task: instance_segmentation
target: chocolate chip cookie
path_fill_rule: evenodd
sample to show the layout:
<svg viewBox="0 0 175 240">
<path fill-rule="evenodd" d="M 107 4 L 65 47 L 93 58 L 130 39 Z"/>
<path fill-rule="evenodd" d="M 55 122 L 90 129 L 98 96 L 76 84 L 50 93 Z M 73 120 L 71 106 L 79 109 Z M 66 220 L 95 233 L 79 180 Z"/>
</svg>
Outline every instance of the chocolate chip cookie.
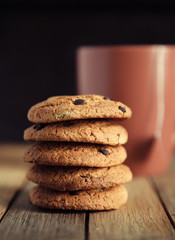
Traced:
<svg viewBox="0 0 175 240">
<path fill-rule="evenodd" d="M 74 210 L 106 210 L 117 209 L 123 205 L 127 202 L 128 194 L 126 189 L 121 185 L 115 187 L 102 189 L 88 190 L 79 191 L 61 192 L 38 186 L 33 188 L 30 193 L 30 199 L 33 204 L 40 207 L 53 209 Z"/>
<path fill-rule="evenodd" d="M 100 168 L 73 167 L 61 167 L 41 165 L 34 165 L 28 170 L 27 175 L 28 180 L 45 187 L 53 189 L 60 191 L 70 191 L 88 189 L 106 188 L 115 186 L 121 184 L 129 183 L 132 179 L 132 174 L 129 168 L 125 165 L 121 165 L 112 167 Z"/>
<path fill-rule="evenodd" d="M 78 119 L 101 118 L 117 118 L 119 119 L 130 118 L 132 113 L 130 108 L 124 104 L 116 101 L 112 101 L 108 98 L 104 96 L 96 95 L 77 95 L 75 96 L 59 96 L 51 97 L 46 100 L 35 105 L 31 107 L 28 113 L 28 118 L 31 122 L 38 123 L 49 123 L 68 120 Z"/>
<path fill-rule="evenodd" d="M 103 144 L 113 145 L 114 146 L 118 144 L 124 144 L 128 141 L 128 136 L 127 132 L 124 127 L 115 124 L 108 120 L 99 120 L 89 119 L 87 120 L 78 120 L 61 122 L 57 123 L 45 124 L 36 124 L 28 128 L 24 132 L 24 140 L 29 141 L 46 141 L 79 142 L 83 142 Z"/>
<path fill-rule="evenodd" d="M 118 165 L 125 161 L 127 155 L 126 151 L 124 147 L 120 145 L 118 146 L 114 146 L 94 144 L 61 142 L 41 142 L 34 145 L 27 150 L 24 155 L 24 161 L 32 163 L 48 165 L 69 166 L 74 166 L 97 167 L 108 167 Z"/>
</svg>

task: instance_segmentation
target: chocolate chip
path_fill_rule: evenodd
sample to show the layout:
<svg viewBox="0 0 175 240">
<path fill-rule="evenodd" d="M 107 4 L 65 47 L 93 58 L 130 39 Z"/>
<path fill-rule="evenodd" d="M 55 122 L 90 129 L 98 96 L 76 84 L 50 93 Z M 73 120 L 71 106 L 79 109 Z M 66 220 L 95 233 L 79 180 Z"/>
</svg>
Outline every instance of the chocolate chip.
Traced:
<svg viewBox="0 0 175 240">
<path fill-rule="evenodd" d="M 110 100 L 110 98 L 106 96 L 102 99 L 106 100 Z"/>
<path fill-rule="evenodd" d="M 118 107 L 120 111 L 121 110 L 124 114 L 126 111 L 126 109 L 124 107 L 120 106 Z"/>
<path fill-rule="evenodd" d="M 64 122 L 63 125 L 64 127 L 68 127 L 74 124 L 73 123 L 73 122 L 66 121 L 68 122 Z"/>
<path fill-rule="evenodd" d="M 66 150 L 72 150 L 74 146 L 70 146 L 69 145 L 65 148 L 64 152 Z"/>
<path fill-rule="evenodd" d="M 98 151 L 100 152 L 106 156 L 109 154 L 109 151 L 105 149 L 102 149 Z"/>
<path fill-rule="evenodd" d="M 109 142 L 109 138 L 106 138 L 107 142 Z"/>
<path fill-rule="evenodd" d="M 36 124 L 34 127 L 34 129 L 39 130 L 41 130 L 42 129 L 48 125 L 47 123 L 39 123 L 40 124 Z"/>
<path fill-rule="evenodd" d="M 72 195 L 79 195 L 79 191 L 69 191 L 69 194 Z"/>
<path fill-rule="evenodd" d="M 104 191 L 104 188 L 102 188 L 98 190 L 101 192 Z"/>
<path fill-rule="evenodd" d="M 61 199 L 60 201 L 61 203 L 65 203 L 65 199 Z"/>
<path fill-rule="evenodd" d="M 91 176 L 88 174 L 86 175 L 80 175 L 80 177 L 85 178 L 89 178 Z"/>
<path fill-rule="evenodd" d="M 82 99 L 77 99 L 74 101 L 74 105 L 84 105 L 85 103 L 86 102 Z"/>
</svg>

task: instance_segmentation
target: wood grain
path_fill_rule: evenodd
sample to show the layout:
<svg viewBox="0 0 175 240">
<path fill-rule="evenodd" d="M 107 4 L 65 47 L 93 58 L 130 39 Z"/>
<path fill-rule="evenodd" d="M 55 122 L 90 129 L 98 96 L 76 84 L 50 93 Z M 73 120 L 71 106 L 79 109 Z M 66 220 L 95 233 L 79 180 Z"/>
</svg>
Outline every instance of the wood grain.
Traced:
<svg viewBox="0 0 175 240">
<path fill-rule="evenodd" d="M 28 193 L 33 184 L 29 183 L 25 188 L 18 196 L 4 217 L 0 225 L 0 232 L 1 240 L 10 240 L 23 239 L 27 240 L 36 239 L 48 240 L 55 239 L 74 239 L 79 240 L 84 239 L 85 231 L 85 213 L 80 213 L 60 211 L 54 211 L 41 209 L 34 206 L 29 202 Z"/>
<path fill-rule="evenodd" d="M 10 145 L 2 144 L 0 146 L 0 220 L 1 220 L 5 213 L 10 203 L 14 196 L 17 192 L 22 186 L 25 180 L 25 177 L 27 165 L 23 163 L 22 159 L 24 152 L 29 146 L 29 145 L 14 144 Z"/>
<path fill-rule="evenodd" d="M 106 212 L 100 212 L 90 213 L 89 218 L 89 239 L 91 240 L 101 239 L 99 240 L 108 239 L 112 240 L 115 239 L 135 239 L 133 240 L 142 239 L 174 239 L 175 237 L 173 228 L 157 196 L 149 182 L 145 179 L 140 179 L 138 178 L 128 185 L 127 186 L 129 193 L 129 199 L 127 205 L 118 210 Z"/>
<path fill-rule="evenodd" d="M 161 176 L 153 177 L 152 179 L 159 196 L 169 217 L 175 229 L 175 184 L 175 157 L 173 162 L 172 160 L 172 165 L 171 165 L 169 170 L 165 175 Z"/>
</svg>

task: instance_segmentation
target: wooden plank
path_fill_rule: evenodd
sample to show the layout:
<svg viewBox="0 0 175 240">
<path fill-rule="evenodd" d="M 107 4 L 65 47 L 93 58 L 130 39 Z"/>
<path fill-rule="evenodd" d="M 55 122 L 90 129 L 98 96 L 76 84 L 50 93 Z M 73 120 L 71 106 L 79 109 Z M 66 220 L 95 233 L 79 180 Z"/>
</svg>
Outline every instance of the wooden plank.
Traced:
<svg viewBox="0 0 175 240">
<path fill-rule="evenodd" d="M 12 169 L 4 167 L 0 167 L 0 219 L 3 217 L 10 203 L 14 196 L 19 190 L 22 186 L 24 182 L 25 176 L 25 172 L 20 169 Z"/>
<path fill-rule="evenodd" d="M 154 177 L 152 178 L 161 200 L 167 213 L 169 216 L 170 220 L 175 228 L 175 185 L 174 187 L 175 179 L 175 158 L 174 158 L 171 166 L 168 172 L 162 176 Z"/>
<path fill-rule="evenodd" d="M 114 239 L 135 239 L 133 240 L 142 239 L 175 239 L 175 234 L 174 229 L 171 224 L 159 200 L 150 183 L 145 179 L 141 179 L 137 178 L 131 183 L 127 185 L 129 193 L 129 199 L 127 205 L 123 206 L 120 210 L 111 211 L 107 212 L 98 212 L 90 213 L 89 218 L 89 239 L 95 240 L 98 239 L 102 240 L 107 239 L 113 240 Z"/>
<path fill-rule="evenodd" d="M 10 202 L 18 190 L 20 189 L 24 182 L 25 177 L 26 169 L 28 165 L 23 163 L 22 159 L 24 152 L 29 146 L 30 145 L 24 144 L 10 144 L 12 145 L 6 144 L 1 144 L 0 147 L 0 220 L 1 220 L 7 210 L 8 207 Z"/>
<path fill-rule="evenodd" d="M 54 211 L 41 209 L 32 205 L 29 201 L 28 192 L 32 185 L 30 182 L 25 189 L 20 193 L 2 220 L 0 227 L 0 239 L 3 240 L 9 239 L 7 240 L 26 239 L 24 240 L 39 239 L 45 240 L 60 239 L 64 240 L 67 239 L 74 239 L 79 240 L 84 239 L 85 235 L 85 213 L 80 213 L 60 211 Z"/>
</svg>

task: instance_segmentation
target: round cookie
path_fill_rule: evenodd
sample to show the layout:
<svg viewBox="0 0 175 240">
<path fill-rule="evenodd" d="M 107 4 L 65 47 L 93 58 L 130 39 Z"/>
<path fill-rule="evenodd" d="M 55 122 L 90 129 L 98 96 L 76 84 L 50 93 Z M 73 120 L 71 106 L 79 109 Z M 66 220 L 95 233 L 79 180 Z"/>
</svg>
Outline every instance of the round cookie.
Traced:
<svg viewBox="0 0 175 240">
<path fill-rule="evenodd" d="M 47 165 L 70 166 L 74 166 L 97 167 L 108 167 L 118 165 L 125 161 L 127 155 L 126 151 L 124 147 L 120 145 L 116 146 L 103 145 L 95 144 L 60 142 L 42 142 L 34 145 L 27 150 L 24 155 L 24 161 L 27 162 Z"/>
<path fill-rule="evenodd" d="M 123 205 L 127 202 L 128 194 L 126 189 L 121 185 L 111 188 L 103 189 L 89 190 L 69 192 L 61 192 L 38 186 L 35 187 L 31 190 L 30 195 L 30 199 L 33 204 L 40 207 L 53 209 L 72 210 L 106 210 L 117 209 Z"/>
<path fill-rule="evenodd" d="M 103 144 L 113 145 L 114 146 L 118 144 L 124 144 L 128 141 L 128 136 L 127 132 L 125 128 L 121 126 L 106 120 L 96 120 L 78 120 L 63 122 L 47 124 L 36 124 L 28 128 L 24 132 L 24 140 L 29 141 L 52 141 L 85 142 Z"/>
<path fill-rule="evenodd" d="M 97 95 L 77 95 L 73 96 L 59 96 L 51 97 L 46 100 L 35 105 L 31 107 L 28 113 L 28 117 L 29 121 L 36 123 L 48 123 L 61 121 L 68 120 L 78 119 L 101 118 L 117 118 L 121 119 L 126 118 L 130 118 L 132 113 L 130 108 L 120 102 L 112 101 L 108 98 L 103 96 Z"/>
<path fill-rule="evenodd" d="M 102 168 L 68 167 L 61 167 L 41 165 L 34 165 L 28 170 L 27 175 L 28 180 L 29 180 L 44 187 L 54 189 L 60 191 L 67 191 L 84 190 L 91 189 L 106 188 L 113 187 L 117 185 L 128 183 L 132 180 L 132 174 L 129 168 L 125 165 L 121 165 L 112 167 Z"/>
</svg>

